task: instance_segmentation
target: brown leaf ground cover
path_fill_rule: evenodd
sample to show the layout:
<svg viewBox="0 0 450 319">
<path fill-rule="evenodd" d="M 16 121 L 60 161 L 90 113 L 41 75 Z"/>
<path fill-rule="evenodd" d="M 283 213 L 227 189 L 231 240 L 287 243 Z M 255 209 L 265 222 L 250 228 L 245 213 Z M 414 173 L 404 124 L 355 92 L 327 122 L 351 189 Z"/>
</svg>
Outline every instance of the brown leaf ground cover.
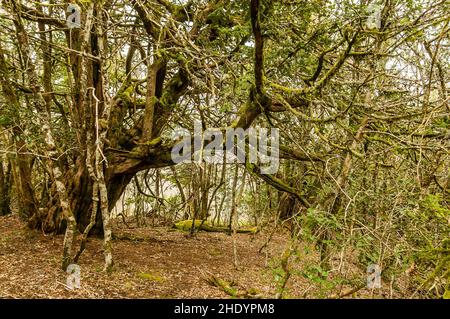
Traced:
<svg viewBox="0 0 450 319">
<path fill-rule="evenodd" d="M 224 233 L 212 233 L 200 232 L 193 237 L 169 227 L 150 227 L 128 228 L 118 223 L 114 230 L 114 253 L 115 263 L 114 270 L 110 275 L 102 271 L 103 263 L 102 240 L 98 238 L 89 238 L 86 249 L 78 263 L 81 268 L 81 288 L 72 290 L 66 286 L 67 274 L 60 269 L 63 236 L 43 235 L 39 232 L 30 230 L 16 216 L 0 217 L 0 298 L 232 298 L 228 293 L 208 283 L 207 279 L 213 276 L 229 283 L 236 292 L 249 291 L 258 297 L 273 298 L 277 290 L 276 277 L 277 262 L 288 244 L 288 235 L 280 233 L 275 235 L 263 253 L 257 252 L 267 239 L 267 235 L 263 232 L 256 235 L 237 234 L 236 242 L 239 259 L 239 269 L 235 269 L 233 262 L 233 238 Z M 301 275 L 301 269 L 308 261 L 296 258 L 292 263 L 293 274 L 288 283 L 285 296 L 292 298 L 317 297 L 317 285 Z M 367 297 L 372 295 L 364 288 L 352 297 Z M 375 296 L 382 297 L 389 297 L 389 291 L 385 289 L 378 292 Z"/>
</svg>

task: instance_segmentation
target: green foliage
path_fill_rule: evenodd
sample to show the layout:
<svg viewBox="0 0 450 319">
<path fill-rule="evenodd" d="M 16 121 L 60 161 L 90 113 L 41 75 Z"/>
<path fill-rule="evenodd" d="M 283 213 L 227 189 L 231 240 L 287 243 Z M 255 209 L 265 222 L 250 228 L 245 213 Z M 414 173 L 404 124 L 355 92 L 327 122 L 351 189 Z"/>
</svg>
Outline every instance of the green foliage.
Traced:
<svg viewBox="0 0 450 319">
<path fill-rule="evenodd" d="M 136 275 L 139 277 L 139 278 L 154 282 L 161 282 L 165 281 L 165 278 L 162 276 L 161 275 L 148 272 L 141 272 Z"/>
<path fill-rule="evenodd" d="M 318 237 L 318 232 L 325 229 L 332 231 L 337 234 L 339 233 L 342 228 L 342 225 L 337 216 L 331 214 L 314 208 L 309 208 L 306 213 L 306 214 L 298 217 L 298 221 L 301 226 L 302 224 L 302 230 L 303 238 L 311 242 L 317 241 Z M 333 244 L 333 241 L 330 241 L 330 244 Z"/>
<path fill-rule="evenodd" d="M 446 290 L 443 296 L 443 299 L 450 299 L 450 290 Z"/>
<path fill-rule="evenodd" d="M 428 194 L 425 198 L 421 203 L 422 207 L 426 212 L 430 214 L 430 218 L 437 217 L 441 219 L 443 219 L 443 221 L 448 221 L 450 217 L 450 209 L 447 207 L 442 206 L 443 200 L 443 195 L 439 193 L 440 194 Z"/>
<path fill-rule="evenodd" d="M 183 220 L 185 221 L 180 221 L 176 223 L 175 223 L 174 227 L 177 229 L 184 231 L 190 231 L 193 226 L 196 231 L 198 231 L 200 227 L 200 226 L 208 228 L 210 226 L 209 225 L 208 221 L 200 220 L 194 220 L 196 221 L 190 220 Z"/>
</svg>

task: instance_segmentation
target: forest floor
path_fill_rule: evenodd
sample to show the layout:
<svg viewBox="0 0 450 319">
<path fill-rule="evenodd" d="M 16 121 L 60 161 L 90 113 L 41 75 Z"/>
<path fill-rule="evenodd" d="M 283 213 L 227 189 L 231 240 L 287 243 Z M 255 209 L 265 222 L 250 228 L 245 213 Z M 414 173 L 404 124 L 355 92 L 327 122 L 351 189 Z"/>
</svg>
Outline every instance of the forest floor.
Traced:
<svg viewBox="0 0 450 319">
<path fill-rule="evenodd" d="M 44 235 L 40 232 L 29 230 L 24 223 L 14 216 L 0 217 L 0 298 L 228 298 L 232 297 L 221 289 L 208 283 L 207 279 L 212 276 L 230 282 L 237 293 L 250 292 L 264 298 L 273 298 L 277 290 L 276 275 L 280 259 L 289 242 L 287 234 L 277 233 L 262 253 L 257 252 L 266 241 L 268 234 L 263 232 L 255 235 L 237 234 L 235 239 L 238 257 L 238 270 L 233 266 L 233 237 L 223 233 L 214 233 L 200 232 L 191 238 L 186 233 L 166 227 L 149 227 L 129 228 L 118 221 L 114 228 L 113 254 L 115 261 L 114 271 L 110 274 L 103 273 L 103 261 L 102 240 L 98 238 L 90 238 L 86 248 L 78 263 L 81 269 L 81 289 L 70 289 L 66 286 L 67 274 L 60 270 L 63 236 Z M 289 280 L 284 297 L 299 298 L 324 297 L 317 289 L 318 284 L 300 274 L 302 265 L 314 264 L 314 254 L 309 254 L 307 258 L 291 266 L 293 274 Z M 385 298 L 396 297 L 388 287 L 378 291 L 375 295 L 365 287 L 351 297 L 363 298 L 378 297 Z M 366 275 L 362 272 L 355 275 L 364 279 Z"/>
</svg>

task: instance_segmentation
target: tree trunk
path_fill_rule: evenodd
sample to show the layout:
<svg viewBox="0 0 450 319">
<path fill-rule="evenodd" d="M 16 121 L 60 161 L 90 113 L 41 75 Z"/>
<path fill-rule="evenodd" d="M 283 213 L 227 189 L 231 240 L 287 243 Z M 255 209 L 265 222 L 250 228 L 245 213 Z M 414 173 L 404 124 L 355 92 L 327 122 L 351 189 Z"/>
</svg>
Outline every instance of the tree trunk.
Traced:
<svg viewBox="0 0 450 319">
<path fill-rule="evenodd" d="M 79 168 L 75 173 L 72 173 L 65 177 L 69 198 L 70 207 L 74 213 L 79 232 L 84 232 L 85 228 L 89 225 L 93 202 L 92 196 L 94 183 L 85 166 L 80 163 Z M 55 233 L 60 234 L 64 233 L 66 226 L 59 203 L 55 194 L 43 210 L 32 217 L 29 224 L 31 228 L 40 229 L 47 233 Z M 124 191 L 126 187 L 135 174 L 119 174 L 121 175 L 105 176 L 105 183 L 107 187 L 109 209 L 111 210 Z M 91 235 L 103 236 L 102 214 L 98 206 L 95 225 L 91 229 Z M 52 188 L 52 192 L 57 191 Z"/>
<path fill-rule="evenodd" d="M 3 164 L 4 163 L 0 162 L 0 216 L 2 216 L 7 215 L 11 213 L 10 204 L 10 187 L 11 167 L 8 161 L 8 163 L 6 171 L 4 169 Z"/>
</svg>

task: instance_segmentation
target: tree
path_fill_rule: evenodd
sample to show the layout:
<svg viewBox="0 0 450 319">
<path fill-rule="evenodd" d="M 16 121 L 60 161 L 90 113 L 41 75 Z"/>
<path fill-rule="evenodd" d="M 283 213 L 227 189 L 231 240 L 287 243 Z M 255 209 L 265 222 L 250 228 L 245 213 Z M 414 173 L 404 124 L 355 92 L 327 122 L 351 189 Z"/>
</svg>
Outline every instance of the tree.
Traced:
<svg viewBox="0 0 450 319">
<path fill-rule="evenodd" d="M 305 217 L 323 254 L 324 265 L 334 248 L 327 244 L 332 241 L 338 242 L 340 231 L 354 235 L 348 217 L 350 213 L 364 212 L 363 216 L 354 216 L 352 222 L 375 226 L 370 231 L 375 232 L 381 219 L 387 223 L 383 213 L 395 202 L 406 193 L 418 203 L 431 194 L 448 195 L 448 95 L 446 70 L 448 66 L 448 17 L 446 0 L 437 3 L 384 1 L 377 12 L 368 12 L 372 0 L 341 4 L 324 1 L 282 1 L 258 0 L 240 1 L 204 0 L 179 2 L 166 0 L 144 1 L 83 1 L 80 5 L 82 14 L 81 28 L 69 29 L 66 25 L 66 5 L 4 0 L 1 8 L 9 15 L 1 17 L 0 65 L 2 104 L 0 123 L 5 129 L 4 145 L 10 152 L 8 162 L 4 156 L 0 182 L 12 181 L 20 213 L 31 227 L 65 234 L 64 266 L 72 260 L 71 243 L 78 228 L 86 238 L 89 233 L 104 234 L 107 269 L 111 268 L 109 213 L 135 175 L 142 171 L 172 166 L 171 149 L 176 142 L 169 137 L 178 128 L 192 129 L 197 119 L 204 128 L 223 128 L 275 127 L 281 130 L 280 154 L 284 174 L 263 175 L 257 164 L 245 163 L 245 170 L 279 191 L 279 211 L 289 218 Z M 205 220 L 223 182 L 204 162 L 189 171 L 199 177 L 182 184 L 177 173 L 184 168 L 174 168 L 173 174 L 184 203 L 196 199 L 195 213 Z M 193 198 L 181 188 L 191 183 Z M 270 208 L 273 203 L 270 194 L 266 199 Z M 378 19 L 374 25 L 366 22 L 372 18 Z"/>
</svg>

